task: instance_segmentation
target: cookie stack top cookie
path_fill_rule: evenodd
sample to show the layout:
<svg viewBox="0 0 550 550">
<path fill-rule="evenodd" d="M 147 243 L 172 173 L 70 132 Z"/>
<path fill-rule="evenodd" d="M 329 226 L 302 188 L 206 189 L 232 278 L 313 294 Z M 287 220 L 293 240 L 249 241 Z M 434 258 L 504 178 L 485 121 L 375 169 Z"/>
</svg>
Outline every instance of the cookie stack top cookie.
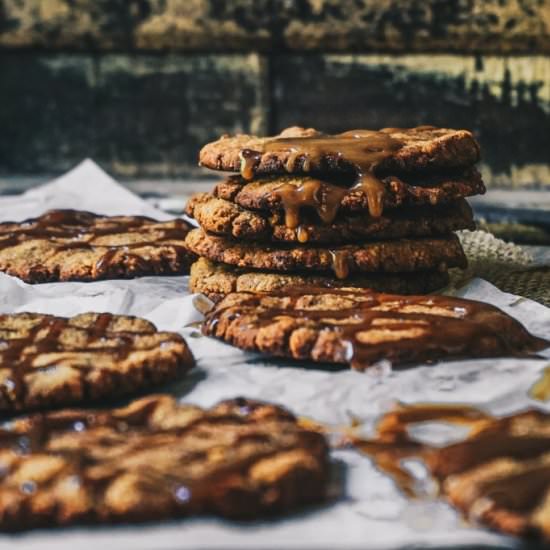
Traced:
<svg viewBox="0 0 550 550">
<path fill-rule="evenodd" d="M 355 130 L 336 135 L 327 135 L 316 130 L 293 127 L 272 138 L 260 138 L 248 135 L 226 136 L 203 147 L 199 156 L 200 164 L 211 169 L 240 172 L 241 178 L 232 178 L 217 188 L 216 194 L 221 198 L 232 200 L 244 208 L 264 209 L 283 208 L 287 225 L 299 226 L 298 208 L 305 206 L 312 207 L 326 224 L 332 222 L 340 209 L 347 211 L 367 211 L 374 218 L 381 217 L 385 207 L 408 205 L 437 204 L 485 192 L 479 172 L 473 167 L 480 157 L 479 146 L 470 131 L 423 126 L 409 129 L 388 128 L 379 131 Z M 246 184 L 259 176 L 268 178 Z"/>
<path fill-rule="evenodd" d="M 273 290 L 274 272 L 284 274 L 285 285 L 309 283 L 308 277 L 332 286 L 348 285 L 407 292 L 424 292 L 445 285 L 447 267 L 465 267 L 466 261 L 461 245 L 452 231 L 474 228 L 472 213 L 464 197 L 485 192 L 485 188 L 475 165 L 480 155 L 479 146 L 470 131 L 424 126 L 410 129 L 354 130 L 336 135 L 327 135 L 316 130 L 292 127 L 273 137 L 263 138 L 247 135 L 224 136 L 202 148 L 199 164 L 215 170 L 238 172 L 217 185 L 211 193 L 198 194 L 189 201 L 185 211 L 197 220 L 202 228 L 189 232 L 186 245 L 201 258 L 191 270 L 191 288 L 215 296 L 241 289 L 238 282 L 252 273 L 257 289 Z M 395 284 L 395 273 L 405 284 Z"/>
</svg>

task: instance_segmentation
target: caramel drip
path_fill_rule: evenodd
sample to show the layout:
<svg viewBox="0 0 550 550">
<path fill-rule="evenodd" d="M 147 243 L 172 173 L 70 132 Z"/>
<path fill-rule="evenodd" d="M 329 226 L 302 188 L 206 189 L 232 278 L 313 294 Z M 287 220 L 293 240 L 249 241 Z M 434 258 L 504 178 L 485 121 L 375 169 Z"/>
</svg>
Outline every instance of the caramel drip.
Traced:
<svg viewBox="0 0 550 550">
<path fill-rule="evenodd" d="M 529 391 L 530 398 L 540 401 L 548 401 L 550 398 L 550 368 L 546 368 L 538 379 L 532 386 Z"/>
<path fill-rule="evenodd" d="M 285 170 L 290 173 L 308 172 L 313 168 L 318 171 L 322 171 L 332 164 L 339 164 L 352 167 L 356 174 L 356 183 L 346 192 L 361 191 L 366 193 L 370 216 L 380 217 L 383 211 L 384 185 L 375 174 L 375 170 L 382 162 L 400 149 L 404 143 L 393 138 L 386 132 L 356 130 L 336 135 L 328 135 L 320 137 L 288 138 L 278 138 L 266 141 L 256 152 L 249 149 L 241 151 L 241 174 L 244 179 L 251 180 L 254 176 L 256 166 L 264 155 L 277 154 L 286 155 Z M 341 195 L 338 205 L 343 197 Z"/>
<path fill-rule="evenodd" d="M 245 149 L 241 151 L 239 155 L 241 163 L 240 168 L 240 172 L 243 178 L 247 180 L 252 180 L 254 176 L 254 171 L 255 165 L 259 162 L 261 158 L 260 154 L 250 150 Z"/>
<path fill-rule="evenodd" d="M 309 235 L 307 230 L 303 226 L 299 226 L 296 232 L 297 241 L 303 244 L 306 243 L 309 239 Z"/>
<path fill-rule="evenodd" d="M 72 210 L 52 210 L 40 217 L 28 220 L 15 224 L 9 222 L 0 224 L 0 249 L 8 248 L 30 239 L 47 240 L 55 244 L 58 252 L 74 249 L 86 249 L 107 248 L 106 252 L 96 261 L 96 270 L 101 273 L 106 272 L 111 268 L 113 261 L 118 254 L 135 257 L 136 261 L 144 267 L 145 263 L 144 259 L 130 252 L 130 250 L 149 246 L 168 244 L 182 253 L 186 253 L 184 246 L 170 241 L 183 241 L 188 230 L 188 226 L 184 220 L 171 220 L 175 227 L 166 228 L 162 226 L 154 229 L 161 234 L 153 239 L 114 245 L 93 243 L 94 239 L 104 236 L 135 232 L 147 224 L 161 223 L 149 218 L 141 216 L 134 216 L 123 219 L 98 216 L 89 212 Z M 103 223 L 98 226 L 98 221 Z"/>
<path fill-rule="evenodd" d="M 343 197 L 348 193 L 348 189 L 334 185 L 315 179 L 309 179 L 298 186 L 288 183 L 284 183 L 277 187 L 274 191 L 275 196 L 279 197 L 285 214 L 285 223 L 287 227 L 294 229 L 300 224 L 300 210 L 305 207 L 313 208 L 319 217 L 324 223 L 329 224 L 333 222 L 338 212 Z"/>
<path fill-rule="evenodd" d="M 338 279 L 344 279 L 348 277 L 350 269 L 350 257 L 348 252 L 344 250 L 330 250 L 332 261 L 332 267 L 335 274 Z"/>
<path fill-rule="evenodd" d="M 404 494 L 410 498 L 417 498 L 416 481 L 414 476 L 403 467 L 402 463 L 403 459 L 410 458 L 422 458 L 424 454 L 425 450 L 424 446 L 411 440 L 393 441 L 386 442 L 382 439 L 367 439 L 354 436 L 349 439 L 349 444 L 368 456 L 377 468 L 391 477 L 396 485 Z"/>
<path fill-rule="evenodd" d="M 476 349 L 481 355 L 486 341 L 495 342 L 499 353 L 508 356 L 523 357 L 550 346 L 549 342 L 531 335 L 521 324 L 497 309 L 484 303 L 442 296 L 403 296 L 364 292 L 355 294 L 365 299 L 356 302 L 354 306 L 336 310 L 314 309 L 302 309 L 297 302 L 306 295 L 326 294 L 353 297 L 354 293 L 343 289 L 330 291 L 325 288 L 296 288 L 284 292 L 285 307 L 261 308 L 261 297 L 253 296 L 238 309 L 232 311 L 232 315 L 239 316 L 242 310 L 253 309 L 260 328 L 271 324 L 281 317 L 289 317 L 312 323 L 321 331 L 328 330 L 338 335 L 352 368 L 362 370 L 383 358 L 400 365 L 415 360 L 434 360 L 440 357 L 459 357 Z M 207 317 L 205 328 L 206 334 L 213 334 L 216 323 L 224 311 L 224 307 L 214 309 Z M 382 334 L 379 338 L 370 339 L 370 332 Z M 278 293 L 270 293 L 273 298 Z"/>
</svg>

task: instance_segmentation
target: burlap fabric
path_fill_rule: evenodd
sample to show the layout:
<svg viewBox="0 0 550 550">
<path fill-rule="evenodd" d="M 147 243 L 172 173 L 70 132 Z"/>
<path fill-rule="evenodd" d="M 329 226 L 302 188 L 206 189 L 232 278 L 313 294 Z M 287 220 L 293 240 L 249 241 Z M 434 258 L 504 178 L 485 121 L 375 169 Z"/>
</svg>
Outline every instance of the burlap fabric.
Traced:
<svg viewBox="0 0 550 550">
<path fill-rule="evenodd" d="M 486 231 L 461 231 L 459 235 L 469 261 L 469 267 L 464 271 L 455 269 L 451 270 L 451 286 L 460 287 L 473 277 L 480 277 L 490 282 L 503 291 L 533 299 L 550 307 L 550 266 L 544 266 L 535 264 L 530 254 L 520 247 L 514 244 L 504 242 Z"/>
</svg>

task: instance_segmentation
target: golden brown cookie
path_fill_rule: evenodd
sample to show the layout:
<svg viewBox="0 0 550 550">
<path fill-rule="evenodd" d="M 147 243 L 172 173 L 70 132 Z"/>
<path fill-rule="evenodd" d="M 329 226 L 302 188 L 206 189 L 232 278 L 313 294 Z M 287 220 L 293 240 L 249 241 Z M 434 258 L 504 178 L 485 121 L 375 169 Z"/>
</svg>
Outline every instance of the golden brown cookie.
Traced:
<svg viewBox="0 0 550 550">
<path fill-rule="evenodd" d="M 317 212 L 318 216 L 328 218 L 329 222 L 339 213 L 347 214 L 352 213 L 365 215 L 369 210 L 369 194 L 361 188 L 350 189 L 350 182 L 346 180 L 331 181 L 304 176 L 290 176 L 282 175 L 258 178 L 249 182 L 238 176 L 230 177 L 216 185 L 212 193 L 218 198 L 233 202 L 246 209 L 274 212 L 289 212 L 293 204 L 302 209 L 305 207 Z M 450 175 L 414 176 L 403 177 L 389 176 L 381 179 L 383 190 L 381 197 L 381 213 L 397 207 L 445 204 L 465 197 L 485 193 L 485 187 L 477 170 L 471 169 L 464 172 Z M 285 192 L 296 190 L 289 200 L 285 200 Z"/>
<path fill-rule="evenodd" d="M 348 364 L 354 369 L 363 370 L 380 360 L 387 360 L 394 364 L 423 362 L 447 358 L 468 358 L 498 356 L 520 356 L 539 351 L 549 346 L 550 342 L 534 337 L 518 322 L 494 306 L 479 302 L 442 296 L 409 296 L 382 294 L 367 290 L 349 289 L 304 288 L 270 293 L 230 293 L 208 313 L 203 329 L 204 334 L 219 338 L 242 349 L 262 352 L 275 356 L 329 363 Z"/>
<path fill-rule="evenodd" d="M 475 229 L 471 208 L 463 198 L 444 206 L 405 208 L 387 210 L 382 217 L 374 218 L 365 214 L 361 215 L 338 216 L 332 223 L 324 223 L 311 213 L 303 213 L 300 225 L 296 228 L 288 227 L 285 223 L 284 216 L 278 212 L 267 213 L 245 209 L 232 202 L 217 198 L 208 193 L 199 193 L 190 198 L 186 206 L 186 213 L 195 219 L 205 231 L 222 236 L 245 240 L 319 244 L 339 244 L 364 240 L 378 240 L 447 235 L 453 231 L 464 229 Z"/>
<path fill-rule="evenodd" d="M 241 398 L 223 402 L 207 410 L 178 403 L 172 397 L 156 395 L 137 400 L 123 408 L 92 410 L 65 410 L 20 418 L 0 431 L 0 463 L 2 467 L 2 483 L 0 487 L 0 529 L 6 531 L 87 523 L 142 522 L 202 514 L 215 514 L 232 518 L 255 518 L 277 513 L 287 513 L 300 506 L 321 502 L 325 499 L 328 480 L 328 451 L 323 435 L 300 427 L 292 415 L 280 407 Z"/>
<path fill-rule="evenodd" d="M 550 540 L 550 414 L 541 410 L 527 409 L 508 416 L 498 418 L 481 409 L 466 404 L 432 403 L 397 405 L 377 422 L 374 439 L 366 439 L 351 433 L 349 443 L 368 455 L 374 464 L 385 473 L 390 475 L 401 490 L 411 496 L 419 496 L 417 480 L 403 464 L 406 459 L 422 459 L 439 484 L 440 494 L 461 512 L 470 523 L 487 526 L 506 534 L 543 539 L 547 544 Z M 461 441 L 444 446 L 430 444 L 425 440 L 414 439 L 412 428 L 417 424 L 426 422 L 452 424 L 469 429 L 469 434 Z"/>
<path fill-rule="evenodd" d="M 298 174 L 311 172 L 324 173 L 349 173 L 352 168 L 347 153 L 347 147 L 342 145 L 342 138 L 360 147 L 364 144 L 364 149 L 372 149 L 372 137 L 378 137 L 378 133 L 366 130 L 353 130 L 344 134 L 329 136 L 311 128 L 292 127 L 285 130 L 280 135 L 269 137 L 261 137 L 250 135 L 223 136 L 218 140 L 204 146 L 200 152 L 199 159 L 201 165 L 212 169 L 237 172 L 242 168 L 243 156 L 253 160 L 249 168 L 252 175 L 260 175 L 289 172 Z M 379 164 L 378 169 L 379 173 L 442 169 L 470 166 L 479 160 L 479 146 L 470 131 L 423 126 L 416 128 L 401 129 L 393 128 L 384 129 L 380 132 L 398 144 L 392 148 Z M 313 154 L 309 142 L 303 152 L 299 147 L 304 146 L 303 138 L 316 140 Z"/>
<path fill-rule="evenodd" d="M 186 273 L 195 257 L 184 247 L 184 240 L 191 226 L 179 219 L 162 222 L 140 216 L 98 216 L 89 212 L 70 210 L 52 210 L 39 217 L 21 222 L 0 223 L 0 271 L 20 278 L 29 283 L 38 283 L 54 281 L 89 281 L 116 278 L 130 278 L 149 275 L 170 275 Z"/>
<path fill-rule="evenodd" d="M 183 338 L 175 333 L 157 331 L 154 325 L 143 319 L 106 313 L 86 313 L 70 318 L 34 313 L 0 314 L 0 413 L 37 409 L 70 404 L 79 404 L 105 397 L 116 397 L 147 389 L 152 385 L 175 380 L 194 365 L 194 359 Z"/>
<path fill-rule="evenodd" d="M 449 274 L 444 271 L 426 271 L 414 273 L 388 274 L 368 274 L 358 275 L 342 280 L 330 276 L 296 274 L 269 272 L 238 268 L 210 261 L 205 258 L 201 258 L 191 266 L 189 282 L 189 290 L 204 294 L 214 302 L 218 302 L 226 295 L 232 292 L 268 292 L 307 287 L 320 287 L 333 288 L 346 287 L 367 288 L 379 291 L 406 294 L 428 293 L 445 287 L 449 282 Z"/>
<path fill-rule="evenodd" d="M 258 243 L 241 242 L 206 234 L 201 228 L 190 231 L 186 239 L 186 245 L 193 253 L 214 261 L 240 267 L 286 272 L 334 272 L 338 278 L 345 279 L 351 274 L 385 272 L 393 273 L 439 269 L 444 270 L 448 267 L 465 267 L 467 262 L 459 240 L 455 235 L 437 238 L 407 239 L 365 242 L 360 244 L 334 246 L 329 248 L 320 246 L 265 246 Z"/>
<path fill-rule="evenodd" d="M 536 535 L 550 542 L 550 415 L 542 411 L 530 410 L 506 417 L 486 422 L 483 428 L 465 440 L 430 452 L 426 458 L 433 474 L 440 480 L 444 496 L 471 520 L 505 533 L 520 536 Z"/>
</svg>

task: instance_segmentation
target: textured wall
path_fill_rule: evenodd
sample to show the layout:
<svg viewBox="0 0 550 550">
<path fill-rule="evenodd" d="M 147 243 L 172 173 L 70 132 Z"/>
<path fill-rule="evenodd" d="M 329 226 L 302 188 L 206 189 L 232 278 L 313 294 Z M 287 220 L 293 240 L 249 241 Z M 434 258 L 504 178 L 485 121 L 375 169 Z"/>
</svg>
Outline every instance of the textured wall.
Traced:
<svg viewBox="0 0 550 550">
<path fill-rule="evenodd" d="M 266 133 L 297 123 L 334 131 L 360 126 L 372 127 L 428 123 L 472 128 L 483 142 L 485 175 L 494 186 L 550 186 L 550 0 L 139 0 L 0 0 L 0 161 L 0 174 L 59 172 L 89 155 L 117 174 L 132 176 L 179 176 L 197 173 L 196 153 L 200 145 L 225 132 L 248 131 Z"/>
<path fill-rule="evenodd" d="M 168 49 L 241 51 L 246 50 L 276 51 L 285 48 L 297 50 L 423 51 L 490 52 L 550 52 L 550 3 L 546 0 L 1 0 L 3 20 L 0 24 L 0 44 L 11 47 L 30 47 L 96 49 L 101 50 L 146 48 L 154 50 Z"/>
</svg>

